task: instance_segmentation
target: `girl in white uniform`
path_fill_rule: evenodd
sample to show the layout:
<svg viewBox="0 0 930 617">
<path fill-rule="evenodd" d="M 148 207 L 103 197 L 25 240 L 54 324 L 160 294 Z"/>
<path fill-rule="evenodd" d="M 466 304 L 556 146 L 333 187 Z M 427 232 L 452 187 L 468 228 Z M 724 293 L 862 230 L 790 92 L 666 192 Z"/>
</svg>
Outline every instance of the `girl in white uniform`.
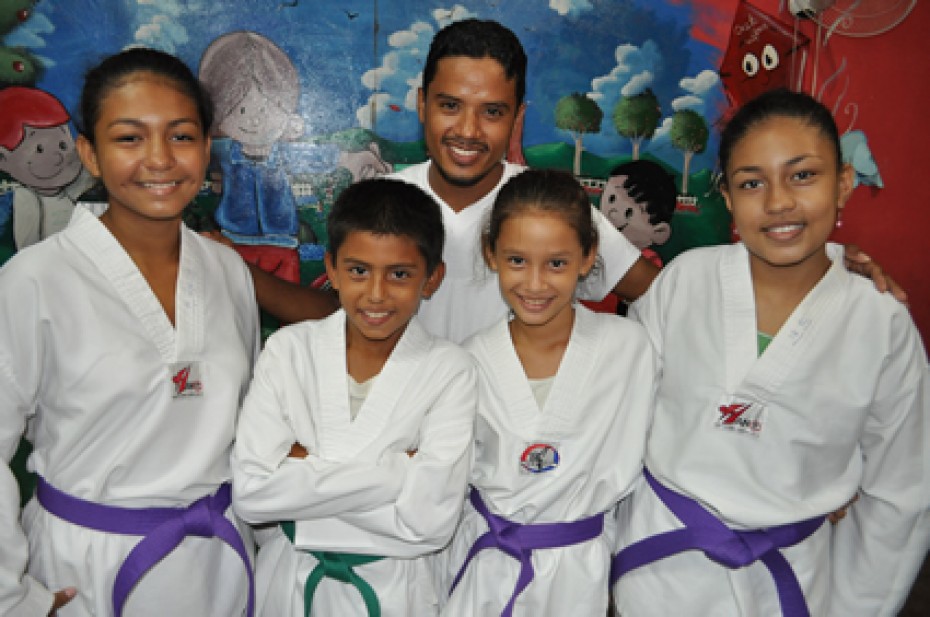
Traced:
<svg viewBox="0 0 930 617">
<path fill-rule="evenodd" d="M 738 111 L 722 135 L 720 151 L 724 195 L 742 243 L 692 251 L 675 258 L 633 308 L 659 352 L 662 366 L 655 417 L 647 448 L 647 478 L 619 511 L 614 596 L 622 617 L 657 615 L 796 615 L 879 616 L 897 614 L 927 551 L 930 496 L 930 399 L 926 353 L 905 307 L 829 260 L 824 245 L 852 188 L 852 169 L 842 163 L 836 126 L 828 110 L 806 94 L 778 91 L 764 94 Z M 848 516 L 832 528 L 823 518 L 859 495 Z"/>
<path fill-rule="evenodd" d="M 417 187 L 395 180 L 377 179 L 354 184 L 341 193 L 327 222 L 331 248 L 325 258 L 328 276 L 338 291 L 342 309 L 324 320 L 287 326 L 271 336 L 257 364 L 255 377 L 243 406 L 233 461 L 236 510 L 251 523 L 285 523 L 262 540 L 256 570 L 259 613 L 271 616 L 295 615 L 393 617 L 436 615 L 439 599 L 427 556 L 448 544 L 462 509 L 471 457 L 476 399 L 474 363 L 461 348 L 428 334 L 415 316 L 421 298 L 432 295 L 442 278 L 443 226 L 437 205 Z"/>
<path fill-rule="evenodd" d="M 37 495 L 20 515 L 13 477 L 5 465 L 0 478 L 0 614 L 9 615 L 105 616 L 110 615 L 244 615 L 249 604 L 251 551 L 229 509 L 229 459 L 238 407 L 246 390 L 258 344 L 257 312 L 249 273 L 235 253 L 184 228 L 181 212 L 201 187 L 209 158 L 210 110 L 195 78 L 178 59 L 160 52 L 136 48 L 109 58 L 88 74 L 81 102 L 85 129 L 77 143 L 84 165 L 106 185 L 109 205 L 100 217 L 79 206 L 66 230 L 13 256 L 0 273 L 0 454 L 6 464 L 25 428 L 35 447 L 28 466 L 39 475 Z"/>
<path fill-rule="evenodd" d="M 501 190 L 491 214 L 483 249 L 489 266 L 498 276 L 500 290 L 513 315 L 472 338 L 466 345 L 479 365 L 479 407 L 471 490 L 462 521 L 446 555 L 446 587 L 453 587 L 442 614 L 469 617 L 476 615 L 604 615 L 607 609 L 608 573 L 612 543 L 608 512 L 629 490 L 640 473 L 654 386 L 654 362 L 650 346 L 641 327 L 618 316 L 594 313 L 574 303 L 578 281 L 596 275 L 597 235 L 587 197 L 576 181 L 564 172 L 528 170 L 510 180 Z"/>
</svg>

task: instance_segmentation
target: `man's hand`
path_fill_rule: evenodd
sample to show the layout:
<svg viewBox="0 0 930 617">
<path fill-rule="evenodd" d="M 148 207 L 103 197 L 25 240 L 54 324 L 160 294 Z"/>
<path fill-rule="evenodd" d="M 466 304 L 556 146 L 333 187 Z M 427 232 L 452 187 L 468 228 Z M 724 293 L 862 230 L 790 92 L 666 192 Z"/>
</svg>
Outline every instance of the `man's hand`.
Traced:
<svg viewBox="0 0 930 617">
<path fill-rule="evenodd" d="M 77 595 L 77 589 L 73 587 L 67 587 L 55 593 L 52 607 L 49 613 L 49 617 L 53 617 L 56 615 L 56 611 L 70 602 Z"/>
<path fill-rule="evenodd" d="M 300 443 L 295 442 L 291 447 L 288 456 L 290 458 L 294 458 L 303 459 L 307 457 L 309 453 L 307 449 L 303 447 Z"/>
<path fill-rule="evenodd" d="M 838 510 L 828 515 L 827 514 L 827 519 L 830 523 L 835 525 L 844 518 L 847 514 L 848 509 L 859 499 L 859 495 L 857 493 L 850 501 Z"/>
<path fill-rule="evenodd" d="M 856 245 L 844 245 L 844 266 L 851 271 L 871 279 L 880 292 L 890 292 L 899 302 L 907 304 L 907 293 L 885 273 L 883 269 Z"/>
</svg>

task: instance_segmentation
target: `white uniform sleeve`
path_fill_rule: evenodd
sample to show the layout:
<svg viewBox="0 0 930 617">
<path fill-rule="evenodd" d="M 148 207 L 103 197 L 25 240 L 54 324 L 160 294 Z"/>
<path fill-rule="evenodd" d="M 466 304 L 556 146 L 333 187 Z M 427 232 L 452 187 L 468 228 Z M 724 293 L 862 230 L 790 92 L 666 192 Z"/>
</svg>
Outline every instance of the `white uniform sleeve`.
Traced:
<svg viewBox="0 0 930 617">
<path fill-rule="evenodd" d="M 403 557 L 421 555 L 446 545 L 462 510 L 470 464 L 476 402 L 475 369 L 464 357 L 457 370 L 439 372 L 451 375 L 446 383 L 427 386 L 439 392 L 421 427 L 418 450 L 412 458 L 405 453 L 390 453 L 376 463 L 361 461 L 328 462 L 312 455 L 304 459 L 284 460 L 296 436 L 282 412 L 268 372 L 273 367 L 265 351 L 259 361 L 254 381 L 242 412 L 233 459 L 234 504 L 240 516 L 251 523 L 290 520 L 297 521 L 295 543 L 298 547 Z"/>
<path fill-rule="evenodd" d="M 301 548 L 308 547 L 402 558 L 412 558 L 438 550 L 449 542 L 462 511 L 470 469 L 477 398 L 476 372 L 470 363 L 445 384 L 430 385 L 441 389 L 441 393 L 427 415 L 421 430 L 419 447 L 415 456 L 407 461 L 407 469 L 399 495 L 392 502 L 368 511 L 354 509 L 323 520 L 297 521 L 295 545 Z"/>
<path fill-rule="evenodd" d="M 350 509 L 369 510 L 393 501 L 399 495 L 408 467 L 407 454 L 399 453 L 383 457 L 377 462 L 361 461 L 329 462 L 312 453 L 305 459 L 289 459 L 288 454 L 291 447 L 298 439 L 286 412 L 287 399 L 277 387 L 276 372 L 282 361 L 269 346 L 260 355 L 249 391 L 240 414 L 232 459 L 234 509 L 240 517 L 250 523 L 276 522 L 286 520 L 311 519 L 335 515 Z"/>
<path fill-rule="evenodd" d="M 895 316 L 902 321 L 893 325 L 894 340 L 871 410 L 864 427 L 860 445 L 864 462 L 859 500 L 850 507 L 848 516 L 835 526 L 833 544 L 833 600 L 830 613 L 837 616 L 895 616 L 905 601 L 930 544 L 930 383 L 925 352 L 915 329 L 903 310 Z"/>
<path fill-rule="evenodd" d="M 602 272 L 593 277 L 589 277 L 579 289 L 580 296 L 588 300 L 601 300 L 609 294 L 642 254 L 619 230 L 617 230 L 601 212 L 592 206 L 592 213 L 599 237 L 599 245 L 598 250 Z"/>
<path fill-rule="evenodd" d="M 15 477 L 8 466 L 23 434 L 27 417 L 34 413 L 36 393 L 40 382 L 41 362 L 37 314 L 39 310 L 35 292 L 26 285 L 11 285 L 9 271 L 0 271 L 0 460 L 0 576 L 0 614 L 7 616 L 31 615 L 47 615 L 52 606 L 53 595 L 25 573 L 29 557 L 28 542 L 20 524 L 20 497 Z"/>
</svg>

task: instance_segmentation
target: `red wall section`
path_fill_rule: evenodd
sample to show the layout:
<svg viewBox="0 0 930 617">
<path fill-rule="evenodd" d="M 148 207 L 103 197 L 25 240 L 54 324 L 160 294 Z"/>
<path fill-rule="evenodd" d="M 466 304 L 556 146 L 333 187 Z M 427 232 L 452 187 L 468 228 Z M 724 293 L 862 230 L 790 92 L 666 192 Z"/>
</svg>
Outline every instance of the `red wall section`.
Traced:
<svg viewBox="0 0 930 617">
<path fill-rule="evenodd" d="M 836 68 L 845 57 L 848 88 L 841 102 L 857 105 L 858 111 L 852 128 L 864 131 L 885 186 L 881 189 L 859 185 L 842 215 L 842 226 L 835 234 L 836 241 L 857 244 L 882 265 L 908 293 L 911 312 L 927 346 L 930 341 L 930 53 L 927 42 L 930 31 L 930 1 L 920 0 L 905 20 L 885 34 L 861 38 L 833 35 L 820 53 Z M 786 21 L 794 21 L 787 9 L 787 0 L 753 0 L 754 5 Z M 712 5 L 732 16 L 736 6 L 735 0 L 696 0 L 695 4 Z M 814 39 L 817 35 L 814 23 L 801 20 L 800 30 Z M 840 131 L 847 128 L 851 119 L 837 112 Z M 838 90 L 834 89 L 823 100 L 831 107 Z M 821 67 L 819 77 L 821 84 L 827 75 Z"/>
</svg>

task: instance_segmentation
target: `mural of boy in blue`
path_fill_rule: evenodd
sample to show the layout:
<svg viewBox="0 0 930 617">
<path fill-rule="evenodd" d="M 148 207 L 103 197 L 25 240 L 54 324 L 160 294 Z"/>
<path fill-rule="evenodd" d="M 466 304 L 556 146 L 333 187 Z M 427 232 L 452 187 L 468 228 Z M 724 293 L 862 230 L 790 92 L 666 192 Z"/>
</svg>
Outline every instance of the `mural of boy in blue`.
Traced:
<svg viewBox="0 0 930 617">
<path fill-rule="evenodd" d="M 299 225 L 296 204 L 278 146 L 278 141 L 298 139 L 303 133 L 303 120 L 297 113 L 300 86 L 298 72 L 287 54 L 265 37 L 255 33 L 242 31 L 223 35 L 209 44 L 201 59 L 198 75 L 214 102 L 217 118 L 216 133 L 227 138 L 214 140 L 214 154 L 219 163 L 222 182 L 222 196 L 214 215 L 223 232 L 234 244 L 245 260 L 285 280 L 300 283 L 300 264 L 297 250 Z"/>
</svg>

